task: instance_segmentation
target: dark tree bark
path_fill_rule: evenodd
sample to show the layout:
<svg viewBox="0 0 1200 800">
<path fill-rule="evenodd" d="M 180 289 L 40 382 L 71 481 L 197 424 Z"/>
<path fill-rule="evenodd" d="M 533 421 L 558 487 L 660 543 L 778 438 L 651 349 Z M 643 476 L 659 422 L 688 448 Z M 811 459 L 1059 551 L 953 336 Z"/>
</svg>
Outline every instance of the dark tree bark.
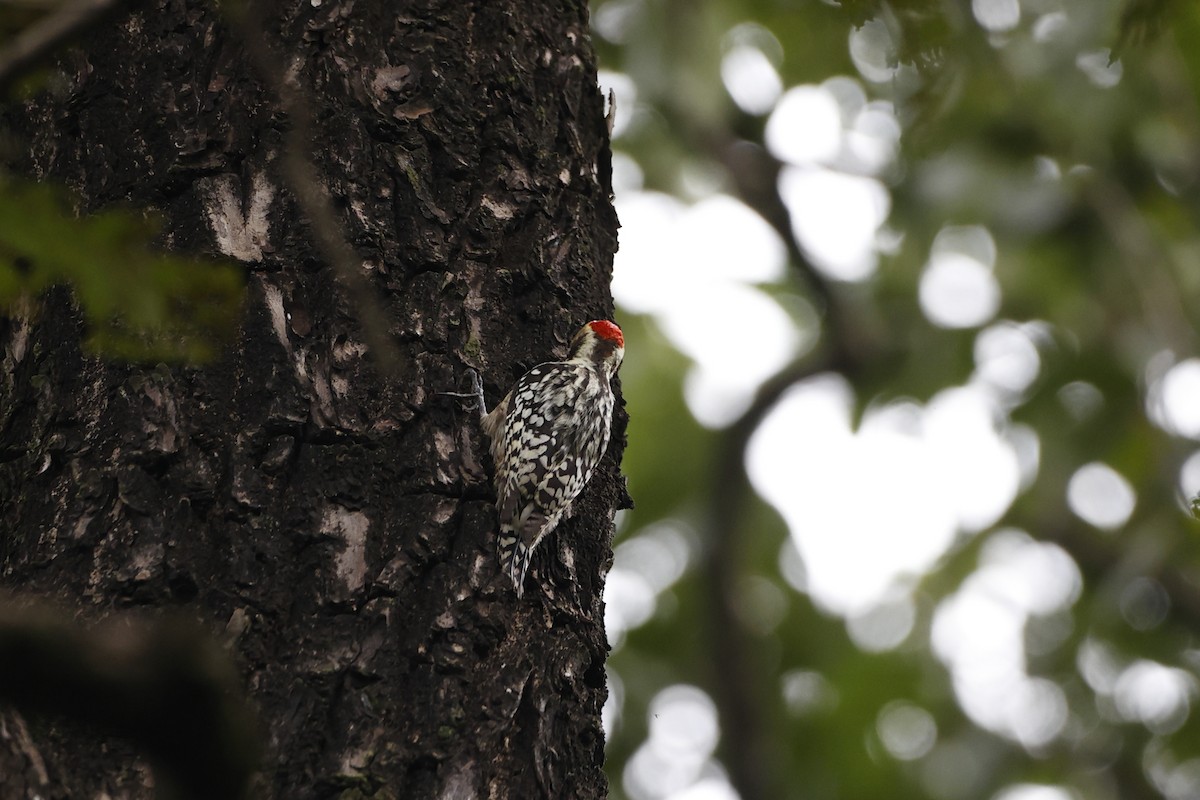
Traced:
<svg viewBox="0 0 1200 800">
<path fill-rule="evenodd" d="M 497 571 L 489 473 L 476 418 L 436 392 L 454 389 L 468 365 L 480 368 L 492 403 L 524 369 L 558 352 L 583 321 L 612 315 L 608 285 L 617 225 L 610 201 L 608 142 L 584 2 L 318 0 L 261 4 L 262 39 L 248 47 L 221 10 L 196 0 L 157 0 L 106 21 L 62 57 L 44 93 L 4 109 L 4 121 L 26 150 L 12 169 L 73 187 L 85 213 L 118 203 L 157 209 L 165 216 L 164 245 L 187 252 L 222 254 L 245 264 L 247 287 L 242 326 L 217 362 L 195 367 L 127 366 L 80 351 L 83 322 L 63 290 L 0 321 L 0 586 L 24 596 L 51 598 L 93 621 L 132 607 L 195 618 L 227 644 L 261 727 L 264 753 L 256 792 L 268 798 L 597 798 L 606 796 L 600 711 L 605 690 L 601 589 L 610 556 L 611 514 L 625 496 L 618 477 L 625 417 L 618 412 L 613 445 L 571 519 L 543 546 L 520 602 Z M 145 752 L 97 722 L 0 708 L 0 797 L 147 797 L 153 794 Z M 296 124 L 268 70 L 273 58 L 308 107 L 312 165 L 386 322 L 395 369 L 379 368 L 361 307 L 332 267 L 296 194 L 287 133 Z"/>
</svg>

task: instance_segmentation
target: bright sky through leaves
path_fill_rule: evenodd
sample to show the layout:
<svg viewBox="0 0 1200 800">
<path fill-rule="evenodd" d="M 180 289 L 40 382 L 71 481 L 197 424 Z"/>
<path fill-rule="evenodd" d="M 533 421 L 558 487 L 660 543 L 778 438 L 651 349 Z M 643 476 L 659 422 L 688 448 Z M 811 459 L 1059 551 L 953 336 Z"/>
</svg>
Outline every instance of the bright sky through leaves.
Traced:
<svg viewBox="0 0 1200 800">
<path fill-rule="evenodd" d="M 864 650 L 895 648 L 911 630 L 903 612 L 870 625 L 875 609 L 905 609 L 900 597 L 942 558 L 960 536 L 984 530 L 996 522 L 1037 473 L 1037 434 L 1007 422 L 1006 413 L 1037 377 L 1048 326 L 994 320 L 1001 303 L 995 242 L 986 227 L 947 227 L 935 240 L 915 301 L 934 326 L 978 329 L 974 382 L 945 390 L 924 404 L 902 400 L 868 410 L 858 428 L 851 424 L 852 388 L 832 375 L 796 387 L 781 401 L 754 436 L 747 465 L 755 487 L 787 520 L 806 570 L 806 589 L 818 605 L 842 615 Z M 653 315 L 670 340 L 696 364 L 686 384 L 686 401 L 699 421 L 709 426 L 729 424 L 746 406 L 756 386 L 788 362 L 813 333 L 798 329 L 775 301 L 755 287 L 783 279 L 783 247 L 769 227 L 733 198 L 718 193 L 690 206 L 664 195 L 634 190 L 616 196 L 623 229 L 612 290 L 622 308 Z M 869 107 L 854 80 L 836 77 L 822 86 L 795 86 L 782 95 L 767 125 L 766 144 L 786 163 L 780 187 L 801 243 L 820 270 L 841 281 L 866 281 L 878 270 L 877 236 L 891 209 L 888 191 L 872 174 L 887 166 L 899 130 L 887 107 Z M 1058 685 L 1024 672 L 1023 632 L 1028 616 L 1066 607 L 1078 591 L 1078 573 L 1064 552 L 1013 533 L 1009 546 L 939 609 L 933 640 L 951 671 L 963 707 L 979 724 L 1035 748 L 1059 736 L 1066 722 L 1066 702 Z M 1131 514 L 1136 498 L 1126 480 L 1103 464 L 1082 466 L 1064 499 L 1075 513 L 1101 529 L 1118 529 Z M 1161 425 L 1195 438 L 1200 427 L 1200 363 L 1190 359 L 1169 369 L 1156 390 Z M 654 593 L 649 583 L 621 567 L 620 549 L 608 595 L 616 637 L 652 614 Z M 897 758 L 924 750 L 928 727 L 918 708 L 881 718 L 881 733 Z M 628 766 L 630 787 L 678 775 L 662 768 L 653 738 Z M 1137 700 L 1137 687 L 1169 683 L 1156 673 L 1126 680 L 1129 714 L 1149 719 L 1169 718 L 1170 712 Z M 762 55 L 734 49 L 725 57 L 725 79 L 735 87 L 741 76 L 770 66 Z M 999 30 L 1011 25 L 1012 4 L 977 1 L 974 8 Z M 756 98 L 745 88 L 738 101 L 755 112 L 773 89 Z M 706 750 L 698 747 L 690 764 L 698 771 Z M 998 602 L 994 588 L 1020 594 Z M 1024 792 L 1033 796 L 1057 791 L 1045 787 Z M 840 163 L 858 167 L 848 172 L 828 165 Z M 644 796 L 667 796 L 666 785 Z"/>
<path fill-rule="evenodd" d="M 867 728 L 852 731 L 874 764 L 901 765 L 926 797 L 1018 800 L 1078 800 L 1087 781 L 1056 771 L 1006 769 L 1002 785 L 980 777 L 978 753 L 1028 753 L 1030 762 L 1090 746 L 1079 726 L 1129 725 L 1161 738 L 1189 723 L 1200 682 L 1176 652 L 1143 654 L 1120 633 L 1159 634 L 1181 622 L 1178 593 L 1156 574 L 1194 557 L 1185 514 L 1200 488 L 1200 371 L 1191 306 L 1197 238 L 1193 235 L 1195 58 L 1169 41 L 1119 44 L 1110 34 L 1155 4 L 970 0 L 958 15 L 881 13 L 846 24 L 842 40 L 814 26 L 852 4 L 819 4 L 801 31 L 794 17 L 725 6 L 754 22 L 709 18 L 721 47 L 707 63 L 691 48 L 676 74 L 722 87 L 729 112 L 689 106 L 695 92 L 660 80 L 662 63 L 622 62 L 642 82 L 629 127 L 618 126 L 613 175 L 622 228 L 613 289 L 620 308 L 647 315 L 692 365 L 683 382 L 687 409 L 706 428 L 736 421 L 760 383 L 784 365 L 861 334 L 896 338 L 898 379 L 875 369 L 819 374 L 791 388 L 750 440 L 746 467 L 754 489 L 783 517 L 790 535 L 767 573 L 738 575 L 739 618 L 778 662 L 781 702 L 795 720 L 843 720 L 854 713 L 850 688 L 808 626 L 797 632 L 795 591 L 810 597 L 818 615 L 842 619 L 846 638 L 858 651 L 893 667 L 920 653 L 922 688 L 878 701 Z M 798 269 L 786 263 L 777 235 L 736 200 L 712 133 L 767 150 L 782 165 L 776 186 L 803 255 L 836 296 L 854 335 L 830 330 Z M 653 651 L 631 632 L 643 624 L 658 634 L 684 617 L 678 604 L 703 577 L 695 538 L 684 536 L 691 553 L 683 575 L 659 590 L 619 552 L 608 602 L 618 628 L 613 647 L 632 649 L 632 665 Z M 1141 764 L 1152 787 L 1171 800 L 1198 795 L 1200 760 L 1161 750 L 1154 739 Z M 700 747 L 688 756 L 695 777 L 687 787 L 638 792 L 631 771 L 623 783 L 629 796 L 673 800 L 728 788 L 715 757 Z M 645 0 L 608 0 L 602 34 L 614 42 L 636 42 L 638 12 L 661 10 Z M 836 42 L 839 59 L 809 54 L 821 36 Z M 695 124 L 694 135 L 665 146 L 673 130 Z M 671 511 L 683 518 L 704 510 L 691 501 Z M 968 734 L 946 709 L 953 704 L 966 715 Z M 1156 473 L 1168 475 L 1168 498 L 1155 488 Z M 644 531 L 635 525 L 621 535 L 634 543 Z M 1192 19 L 1179 5 L 1171 22 Z"/>
</svg>

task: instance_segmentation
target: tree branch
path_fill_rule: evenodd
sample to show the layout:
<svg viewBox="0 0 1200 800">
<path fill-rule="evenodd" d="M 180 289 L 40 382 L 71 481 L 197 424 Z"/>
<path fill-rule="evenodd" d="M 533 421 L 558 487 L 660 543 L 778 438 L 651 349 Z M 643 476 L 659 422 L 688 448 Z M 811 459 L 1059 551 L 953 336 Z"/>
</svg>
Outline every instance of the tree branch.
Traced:
<svg viewBox="0 0 1200 800">
<path fill-rule="evenodd" d="M 752 434 L 788 389 L 809 378 L 828 371 L 850 376 L 861 372 L 865 365 L 884 355 L 887 348 L 868 341 L 850 323 L 833 285 L 812 265 L 794 236 L 790 213 L 777 188 L 782 164 L 759 145 L 712 132 L 698 136 L 711 156 L 727 169 L 739 198 L 770 224 L 786 245 L 790 264 L 798 273 L 824 320 L 821 349 L 789 365 L 762 385 L 749 408 L 722 436 L 716 455 L 717 469 L 709 496 L 707 542 L 708 548 L 703 566 L 707 588 L 715 670 L 715 698 L 723 725 L 723 740 L 732 780 L 742 800 L 758 800 L 783 796 L 784 786 L 770 755 L 778 738 L 769 731 L 764 705 L 769 701 L 760 694 L 765 670 L 755 659 L 756 643 L 736 614 L 737 582 L 743 563 L 743 526 L 751 490 L 745 467 L 745 451 Z"/>
</svg>

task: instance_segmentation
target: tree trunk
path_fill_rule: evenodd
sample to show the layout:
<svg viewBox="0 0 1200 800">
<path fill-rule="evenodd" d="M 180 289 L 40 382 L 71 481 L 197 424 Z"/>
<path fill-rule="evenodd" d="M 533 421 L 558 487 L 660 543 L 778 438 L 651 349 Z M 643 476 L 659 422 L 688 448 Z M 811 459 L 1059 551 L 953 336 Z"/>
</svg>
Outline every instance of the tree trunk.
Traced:
<svg viewBox="0 0 1200 800">
<path fill-rule="evenodd" d="M 609 562 L 612 513 L 624 497 L 618 476 L 625 417 L 617 413 L 612 448 L 570 520 L 542 547 L 520 602 L 498 572 L 490 474 L 476 416 L 436 393 L 456 388 L 467 365 L 479 368 L 493 404 L 524 369 L 558 354 L 580 323 L 612 314 L 608 280 L 616 243 L 603 106 L 583 2 L 318 0 L 264 5 L 262 37 L 309 108 L 312 164 L 387 326 L 395 368 L 381 369 L 360 308 L 321 251 L 287 165 L 289 125 L 280 91 L 219 10 L 194 0 L 159 0 L 101 24 L 62 58 L 42 94 L 4 109 L 4 120 L 26 149 L 14 170 L 71 186 L 86 213 L 118 203 L 160 210 L 167 247 L 234 258 L 245 266 L 247 286 L 242 324 L 219 359 L 205 366 L 143 367 L 114 363 L 80 350 L 84 325 L 66 293 L 58 290 L 0 323 L 0 553 L 3 588 L 59 601 L 91 621 L 130 607 L 193 616 L 228 644 L 261 727 L 264 749 L 258 795 L 273 798 L 597 798 L 606 796 L 600 711 L 605 695 L 602 579 Z M 143 751 L 68 717 L 0 710 L 0 797 L 150 797 L 153 783 Z"/>
</svg>

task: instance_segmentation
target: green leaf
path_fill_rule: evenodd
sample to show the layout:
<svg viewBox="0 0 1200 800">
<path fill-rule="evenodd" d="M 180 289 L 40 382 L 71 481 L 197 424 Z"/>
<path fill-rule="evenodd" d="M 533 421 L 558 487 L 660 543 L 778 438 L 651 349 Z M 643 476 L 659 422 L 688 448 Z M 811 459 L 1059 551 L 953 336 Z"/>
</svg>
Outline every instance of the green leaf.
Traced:
<svg viewBox="0 0 1200 800">
<path fill-rule="evenodd" d="M 0 259 L 0 306 L 6 306 L 23 297 L 34 296 L 55 285 L 70 285 L 87 323 L 86 347 L 98 353 L 131 360 L 203 360 L 214 356 L 218 344 L 235 329 L 244 283 L 240 269 L 228 262 L 195 259 L 154 249 L 161 225 L 151 214 L 128 209 L 110 209 L 82 218 L 71 213 L 67 193 L 54 185 L 21 181 L 0 175 Z"/>
</svg>

